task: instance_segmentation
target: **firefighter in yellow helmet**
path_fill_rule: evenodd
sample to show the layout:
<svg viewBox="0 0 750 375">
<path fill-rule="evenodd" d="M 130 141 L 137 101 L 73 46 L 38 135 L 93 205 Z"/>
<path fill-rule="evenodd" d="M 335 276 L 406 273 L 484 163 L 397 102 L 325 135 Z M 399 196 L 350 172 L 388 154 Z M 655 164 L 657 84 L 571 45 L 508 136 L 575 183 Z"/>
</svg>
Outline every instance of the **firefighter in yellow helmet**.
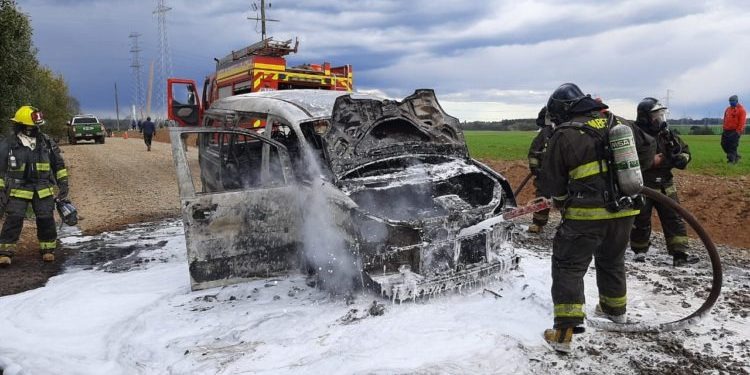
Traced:
<svg viewBox="0 0 750 375">
<path fill-rule="evenodd" d="M 58 187 L 57 199 L 68 202 L 68 173 L 59 148 L 56 143 L 41 131 L 40 126 L 45 124 L 42 112 L 32 106 L 21 106 L 11 120 L 14 134 L 0 141 L 0 188 L 4 194 L 0 200 L 0 212 L 7 214 L 0 235 L 0 266 L 10 265 L 22 228 L 27 208 L 30 202 L 36 216 L 37 234 L 42 259 L 46 262 L 54 261 L 54 253 L 57 243 L 57 234 L 53 212 L 55 207 L 54 186 Z"/>
</svg>

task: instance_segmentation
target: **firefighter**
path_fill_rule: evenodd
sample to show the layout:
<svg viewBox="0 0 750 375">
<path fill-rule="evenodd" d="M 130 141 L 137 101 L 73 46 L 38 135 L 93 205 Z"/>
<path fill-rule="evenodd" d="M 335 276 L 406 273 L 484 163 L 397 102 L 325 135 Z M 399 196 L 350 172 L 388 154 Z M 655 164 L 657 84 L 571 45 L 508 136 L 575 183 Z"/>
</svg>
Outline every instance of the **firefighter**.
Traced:
<svg viewBox="0 0 750 375">
<path fill-rule="evenodd" d="M 54 186 L 58 188 L 57 199 L 68 203 L 68 174 L 59 147 L 48 136 L 41 132 L 40 126 L 45 124 L 42 113 L 36 108 L 29 106 L 21 106 L 12 119 L 14 135 L 0 141 L 0 185 L 4 190 L 6 199 L 2 208 L 7 215 L 0 234 L 0 265 L 10 266 L 22 228 L 28 204 L 31 204 L 36 217 L 37 236 L 43 261 L 52 263 L 55 258 L 54 253 L 57 243 L 57 234 L 53 212 L 55 207 Z"/>
<path fill-rule="evenodd" d="M 552 135 L 554 127 L 548 116 L 546 107 L 542 107 L 537 117 L 536 124 L 540 129 L 538 133 L 531 143 L 528 155 L 529 168 L 534 177 L 534 185 L 536 189 L 536 196 L 539 197 L 543 196 L 542 191 L 539 184 L 541 171 L 541 162 L 549 139 Z M 547 223 L 549 218 L 549 208 L 533 213 L 532 223 L 528 229 L 528 233 L 539 233 Z"/>
<path fill-rule="evenodd" d="M 656 99 L 651 97 L 646 97 L 637 105 L 636 125 L 645 132 L 656 139 L 657 155 L 651 168 L 644 170 L 644 185 L 658 191 L 679 203 L 676 187 L 673 182 L 672 168 L 685 169 L 692 158 L 688 147 L 677 134 L 668 128 L 666 120 L 667 108 Z M 635 220 L 630 237 L 630 246 L 635 255 L 633 259 L 637 262 L 644 262 L 646 253 L 650 247 L 651 223 L 652 208 L 656 208 L 662 226 L 668 252 L 673 258 L 673 263 L 675 267 L 696 263 L 699 258 L 686 252 L 688 245 L 688 239 L 685 225 L 679 214 L 672 209 L 650 199 L 646 199 L 644 206 Z"/>
<path fill-rule="evenodd" d="M 612 202 L 625 202 L 613 193 L 615 183 L 607 165 L 606 145 L 609 129 L 619 123 L 633 128 L 639 162 L 647 167 L 653 162 L 654 150 L 651 139 L 623 119 L 603 110 L 609 107 L 584 94 L 576 84 L 566 83 L 555 90 L 547 102 L 547 109 L 555 128 L 542 163 L 542 187 L 552 198 L 554 206 L 560 210 L 562 218 L 553 241 L 551 294 L 554 305 L 554 327 L 544 331 L 544 339 L 556 350 L 564 353 L 571 352 L 572 334 L 581 332 L 584 318 L 584 277 L 593 256 L 595 262 L 599 300 L 595 310 L 597 314 L 618 323 L 624 323 L 626 310 L 626 279 L 624 265 L 624 256 L 632 223 L 639 211 L 636 205 L 618 204 L 615 208 Z"/>
</svg>

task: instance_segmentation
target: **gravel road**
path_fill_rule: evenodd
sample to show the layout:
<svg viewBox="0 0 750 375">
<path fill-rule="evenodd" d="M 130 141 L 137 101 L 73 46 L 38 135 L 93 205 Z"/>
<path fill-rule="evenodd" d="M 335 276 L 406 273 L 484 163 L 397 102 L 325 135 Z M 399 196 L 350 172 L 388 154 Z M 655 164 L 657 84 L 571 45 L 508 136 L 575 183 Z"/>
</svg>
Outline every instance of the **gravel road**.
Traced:
<svg viewBox="0 0 750 375">
<path fill-rule="evenodd" d="M 152 143 L 152 151 L 148 152 L 142 140 L 137 138 L 107 138 L 105 145 L 90 143 L 60 146 L 69 169 L 71 184 L 71 199 L 78 209 L 81 217 L 79 227 L 86 234 L 119 229 L 129 224 L 179 216 L 179 198 L 170 144 L 157 142 Z"/>
</svg>

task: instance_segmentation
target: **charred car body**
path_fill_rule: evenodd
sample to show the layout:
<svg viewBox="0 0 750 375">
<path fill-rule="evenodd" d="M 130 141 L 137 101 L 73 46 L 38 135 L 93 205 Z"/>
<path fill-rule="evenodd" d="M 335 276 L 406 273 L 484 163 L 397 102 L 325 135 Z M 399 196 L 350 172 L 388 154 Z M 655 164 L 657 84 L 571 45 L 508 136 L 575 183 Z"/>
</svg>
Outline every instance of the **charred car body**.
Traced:
<svg viewBox="0 0 750 375">
<path fill-rule="evenodd" d="M 195 127 L 172 128 L 171 137 L 180 190 L 192 289 L 201 289 L 301 269 L 324 275 L 337 273 L 395 299 L 414 298 L 494 277 L 516 266 L 518 259 L 510 243 L 511 223 L 492 219 L 516 204 L 508 180 L 470 157 L 457 119 L 444 113 L 432 90 L 419 90 L 400 102 L 360 94 L 311 90 L 291 90 L 238 95 L 215 101 Z M 170 116 L 189 118 L 203 108 L 170 108 Z M 260 120 L 265 124 L 263 131 L 255 127 Z"/>
</svg>

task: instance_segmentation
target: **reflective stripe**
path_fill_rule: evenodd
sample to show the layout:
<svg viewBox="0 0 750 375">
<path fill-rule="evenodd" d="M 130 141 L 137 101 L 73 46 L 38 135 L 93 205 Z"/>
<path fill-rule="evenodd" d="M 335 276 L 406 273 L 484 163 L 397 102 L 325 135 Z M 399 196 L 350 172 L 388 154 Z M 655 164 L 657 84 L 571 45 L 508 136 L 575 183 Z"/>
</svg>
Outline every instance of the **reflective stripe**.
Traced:
<svg viewBox="0 0 750 375">
<path fill-rule="evenodd" d="M 4 243 L 0 244 L 0 250 L 14 250 L 16 247 L 16 243 Z"/>
<path fill-rule="evenodd" d="M 5 182 L 3 178 L 0 178 L 0 188 L 5 188 Z"/>
<path fill-rule="evenodd" d="M 671 185 L 667 187 L 664 190 L 665 195 L 669 196 L 672 195 L 676 195 L 677 191 L 677 189 L 675 185 Z"/>
<path fill-rule="evenodd" d="M 603 295 L 599 295 L 600 304 L 613 308 L 622 308 L 626 306 L 627 302 L 627 296 L 617 297 L 608 297 Z"/>
<path fill-rule="evenodd" d="M 535 167 L 539 166 L 539 159 L 530 157 L 529 159 L 528 157 L 529 166 L 531 167 Z"/>
<path fill-rule="evenodd" d="M 566 193 L 565 195 L 561 196 L 552 197 L 552 199 L 559 201 L 563 201 L 567 200 L 568 196 Z"/>
<path fill-rule="evenodd" d="M 570 207 L 565 210 L 565 218 L 576 220 L 601 220 L 633 216 L 637 215 L 640 211 L 636 209 L 630 209 L 617 212 L 610 212 L 603 208 L 592 208 Z"/>
<path fill-rule="evenodd" d="M 50 169 L 50 164 L 48 163 L 36 163 L 36 169 L 39 171 L 49 171 Z"/>
<path fill-rule="evenodd" d="M 584 164 L 577 167 L 569 171 L 570 178 L 575 179 L 580 179 L 594 175 L 598 174 L 601 172 L 607 172 L 607 164 L 605 160 L 595 161 Z M 600 162 L 601 164 L 601 171 L 600 168 Z"/>
<path fill-rule="evenodd" d="M 10 197 L 14 197 L 24 199 L 32 199 L 33 197 L 34 192 L 29 190 L 15 189 L 11 189 L 10 193 Z"/>
<path fill-rule="evenodd" d="M 40 199 L 43 198 L 54 195 L 54 190 L 50 187 L 48 188 L 44 188 L 37 191 L 37 193 Z"/>
<path fill-rule="evenodd" d="M 688 243 L 688 237 L 686 236 L 675 236 L 667 239 L 667 245 L 687 245 Z"/>
<path fill-rule="evenodd" d="M 67 168 L 66 170 L 65 168 L 58 171 L 57 170 L 56 177 L 58 180 L 64 178 L 68 176 Z"/>
<path fill-rule="evenodd" d="M 631 240 L 630 243 L 631 248 L 640 249 L 648 249 L 650 245 L 650 241 L 639 242 Z"/>
<path fill-rule="evenodd" d="M 688 162 L 691 160 L 691 155 L 687 153 L 681 153 L 680 156 L 684 157 L 687 163 Z"/>
<path fill-rule="evenodd" d="M 55 240 L 51 241 L 40 241 L 39 244 L 41 250 L 50 250 L 50 249 L 54 250 L 56 247 L 57 241 Z"/>
<path fill-rule="evenodd" d="M 564 318 L 568 317 L 581 318 L 585 317 L 585 314 L 583 310 L 583 304 L 554 304 L 554 317 L 560 317 Z"/>
<path fill-rule="evenodd" d="M 19 168 L 10 168 L 11 171 L 23 171 L 25 168 L 25 163 L 21 163 L 18 167 Z"/>
</svg>

